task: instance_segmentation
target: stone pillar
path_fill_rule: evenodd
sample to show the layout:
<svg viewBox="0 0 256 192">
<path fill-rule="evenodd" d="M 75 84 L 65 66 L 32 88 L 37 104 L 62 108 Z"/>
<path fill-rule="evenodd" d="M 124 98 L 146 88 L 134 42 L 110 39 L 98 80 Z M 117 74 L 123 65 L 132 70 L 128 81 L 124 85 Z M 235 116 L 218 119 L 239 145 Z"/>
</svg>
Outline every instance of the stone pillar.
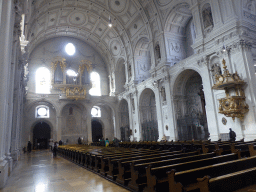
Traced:
<svg viewBox="0 0 256 192">
<path fill-rule="evenodd" d="M 1 67 L 0 74 L 1 78 L 0 87 L 0 93 L 1 91 L 0 98 L 0 173 L 1 171 L 0 178 L 0 189 L 4 186 L 8 177 L 8 165 L 5 159 L 6 146 L 9 138 L 6 138 L 7 130 L 7 118 L 8 110 L 9 86 L 8 88 L 9 82 L 9 74 L 11 63 L 12 44 L 13 28 L 12 21 L 13 17 L 12 12 L 13 1 L 3 1 L 2 6 L 2 14 L 0 26 L 0 45 L 1 43 L 0 52 L 0 69 Z"/>
<path fill-rule="evenodd" d="M 86 118 L 87 126 L 87 130 L 88 144 L 92 143 L 92 135 L 91 120 L 91 110 L 88 110 L 87 113 Z M 93 107 L 90 107 L 87 109 L 91 109 Z"/>
<path fill-rule="evenodd" d="M 120 131 L 120 117 L 121 119 L 120 114 L 121 114 L 119 108 L 118 109 L 119 105 L 117 105 L 117 108 L 113 117 L 113 121 L 116 121 L 114 122 L 113 122 L 115 131 L 114 134 L 115 137 L 118 138 L 119 138 L 121 134 Z"/>
<path fill-rule="evenodd" d="M 143 140 L 142 139 L 142 133 L 140 115 L 140 111 L 139 100 L 138 91 L 136 91 L 138 90 L 134 91 L 133 95 L 134 103 L 134 110 L 133 114 L 134 113 L 132 118 L 134 118 L 134 132 L 136 138 L 137 136 L 137 141 Z M 136 128 L 136 132 L 135 134 L 135 130 Z M 131 107 L 133 107 L 132 105 Z M 132 103 L 132 100 L 131 101 Z"/>
<path fill-rule="evenodd" d="M 158 127 L 159 136 L 158 140 L 159 142 L 162 138 L 164 134 L 163 124 L 162 115 L 162 105 L 161 98 L 159 90 L 159 87 L 158 84 L 156 88 L 155 86 L 155 90 L 157 90 L 153 93 L 155 93 L 156 111 L 157 115 Z"/>
<path fill-rule="evenodd" d="M 149 44 L 149 46 L 151 54 L 151 69 L 154 69 L 156 66 L 155 52 L 154 47 L 154 43 L 151 41 Z"/>
<path fill-rule="evenodd" d="M 60 116 L 60 114 L 56 116 L 56 137 L 57 141 L 60 141 L 61 139 L 61 133 L 62 129 L 61 131 L 62 121 L 62 116 Z M 55 140 L 54 137 L 53 139 Z"/>
<path fill-rule="evenodd" d="M 132 129 L 132 135 L 130 135 L 130 141 L 133 141 L 134 137 L 134 128 L 133 117 L 132 119 L 133 115 L 133 111 L 131 101 L 131 94 L 128 93 L 128 95 L 126 95 L 128 105 L 129 117 L 129 126 L 131 131 Z M 120 137 L 121 139 L 121 134 Z"/>
<path fill-rule="evenodd" d="M 218 110 L 216 107 L 218 106 L 217 99 L 214 98 L 214 94 L 212 89 L 211 76 L 210 72 L 208 69 L 208 58 L 207 60 L 202 66 L 203 69 L 200 70 L 205 72 L 200 74 L 202 79 L 204 95 L 205 95 L 205 99 L 206 107 L 205 107 L 207 118 L 208 130 L 210 134 L 210 138 L 212 141 L 216 141 L 219 139 L 219 135 L 220 131 L 219 130 L 218 119 L 217 114 L 218 116 Z"/>
<path fill-rule="evenodd" d="M 129 80 L 128 66 L 127 61 L 125 64 L 124 62 L 125 68 L 126 82 L 125 84 L 128 84 Z"/>
<path fill-rule="evenodd" d="M 241 40 L 237 42 L 232 46 L 231 47 L 231 61 L 234 66 L 234 72 L 237 72 L 241 79 L 245 81 L 247 85 L 243 86 L 246 99 L 246 103 L 248 104 L 249 108 L 249 112 L 246 113 L 243 122 L 236 118 L 234 122 L 234 127 L 231 128 L 236 132 L 237 138 L 236 136 L 236 140 L 242 139 L 244 137 L 246 141 L 255 139 L 256 135 L 256 130 L 255 126 L 256 122 L 256 82 L 255 69 L 253 64 L 255 64 L 253 60 L 253 53 L 251 49 L 252 46 L 250 42 L 247 42 L 243 40 Z"/>
<path fill-rule="evenodd" d="M 177 131 L 177 125 L 175 115 L 174 103 L 172 93 L 171 95 L 171 91 L 169 77 L 167 78 L 169 79 L 164 82 L 166 95 L 167 108 L 166 112 L 167 112 L 166 116 L 168 117 L 164 117 L 162 118 L 167 118 L 166 121 L 168 124 L 168 136 L 170 137 L 169 140 L 175 140 L 175 134 Z"/>
<path fill-rule="evenodd" d="M 16 148 L 17 144 L 16 146 L 17 138 L 17 129 L 16 131 L 17 126 L 15 125 L 17 125 L 18 109 L 18 92 L 17 87 L 14 91 L 13 102 L 13 115 L 12 128 L 11 145 L 11 152 L 13 160 L 16 161 L 18 160 L 18 155 L 17 151 L 18 149 Z"/>
</svg>

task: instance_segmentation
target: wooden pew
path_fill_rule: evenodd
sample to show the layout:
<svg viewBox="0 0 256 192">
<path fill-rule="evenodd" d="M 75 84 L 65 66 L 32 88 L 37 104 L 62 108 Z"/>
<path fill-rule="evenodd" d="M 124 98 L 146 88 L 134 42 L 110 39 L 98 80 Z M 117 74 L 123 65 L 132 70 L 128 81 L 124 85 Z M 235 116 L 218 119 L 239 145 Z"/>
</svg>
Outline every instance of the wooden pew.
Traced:
<svg viewBox="0 0 256 192">
<path fill-rule="evenodd" d="M 118 173 L 118 161 L 130 161 L 134 161 L 138 159 L 143 159 L 157 157 L 162 156 L 175 155 L 179 155 L 183 154 L 182 151 L 167 152 L 163 152 L 159 151 L 159 153 L 155 153 L 143 154 L 136 156 L 137 155 L 133 155 L 129 157 L 113 158 L 109 158 L 107 159 L 108 163 L 109 170 L 108 173 L 108 177 L 112 179 L 114 178 L 112 177 Z M 199 152 L 192 152 L 194 154 Z M 130 162 L 128 162 L 129 165 Z M 116 169 L 113 168 L 115 167 Z"/>
<path fill-rule="evenodd" d="M 94 158 L 93 160 L 92 157 L 91 159 L 90 166 L 93 170 L 93 163 L 95 170 L 99 170 L 100 169 L 101 174 L 105 175 L 105 174 L 108 170 L 108 165 L 109 165 L 108 161 L 113 159 L 124 158 L 135 157 L 144 155 L 148 155 L 152 154 L 153 155 L 163 153 L 172 153 L 170 152 L 164 151 L 148 150 L 143 150 L 139 152 L 134 152 L 127 154 L 109 155 L 111 156 L 105 155 L 100 155 L 102 154 L 94 155 Z M 94 163 L 93 162 L 93 161 L 94 160 Z"/>
<path fill-rule="evenodd" d="M 119 170 L 123 170 L 118 172 L 119 173 L 116 181 L 122 184 L 124 184 L 125 180 L 130 179 L 132 180 L 128 183 L 128 187 L 132 189 L 137 191 L 143 187 L 146 183 L 147 182 L 146 173 L 146 167 L 150 166 L 150 168 L 163 166 L 176 164 L 181 163 L 203 159 L 212 158 L 216 156 L 216 153 L 212 152 L 212 153 L 189 156 L 178 158 L 164 160 L 151 162 L 138 164 L 135 164 L 135 162 L 132 162 L 130 166 L 131 166 L 130 170 L 131 170 L 130 174 L 126 173 L 128 172 L 124 172 L 124 167 L 120 167 L 121 165 L 119 164 Z"/>
<path fill-rule="evenodd" d="M 239 159 L 237 154 L 226 154 L 228 155 L 224 155 L 211 158 L 204 159 L 182 163 L 165 166 L 151 168 L 151 166 L 150 166 L 146 168 L 147 182 L 147 186 L 144 191 L 155 191 L 155 187 L 156 188 L 160 185 L 165 184 L 163 185 L 168 185 L 168 177 L 167 172 L 171 171 L 173 175 L 173 172 L 174 169 L 180 172 L 184 171 L 188 171 L 189 169 L 193 169 L 197 168 L 200 169 L 200 167 L 204 166 L 211 166 L 214 164 L 216 164 L 231 161 L 235 159 Z M 185 178 L 189 180 L 188 176 Z M 205 176 L 204 174 L 202 177 Z M 194 176 L 190 176 L 193 177 L 194 179 Z"/>
<path fill-rule="evenodd" d="M 205 176 L 205 177 L 201 179 L 202 178 L 197 179 L 200 191 L 201 192 L 216 192 L 214 191 L 223 192 L 228 192 L 237 190 L 251 185 L 256 184 L 256 179 L 255 181 L 256 175 L 256 167 L 252 167 L 254 168 L 247 169 L 240 171 L 228 174 L 213 178 L 208 177 L 210 176 Z"/>
<path fill-rule="evenodd" d="M 175 170 L 172 170 L 168 173 L 169 191 L 173 191 L 177 189 L 182 190 L 189 191 L 202 188 L 202 181 L 198 180 L 198 178 L 202 178 L 206 175 L 208 175 L 212 178 L 214 178 L 222 176 L 252 168 L 256 167 L 256 156 L 252 157 L 250 157 L 236 160 L 230 161 L 225 162 L 202 167 L 188 170 L 184 171 L 175 172 Z M 176 183 L 181 183 L 183 187 L 183 189 L 179 188 L 181 185 Z"/>
<path fill-rule="evenodd" d="M 116 162 L 111 161 L 111 165 L 112 164 L 109 172 L 110 174 L 110 178 L 113 178 L 113 176 L 117 176 L 117 182 L 124 184 L 125 180 L 132 178 L 128 176 L 131 174 L 126 175 L 130 178 L 128 178 L 125 176 L 127 172 L 131 173 L 130 168 L 130 164 L 133 163 L 139 164 L 140 163 L 145 163 L 157 161 L 163 161 L 165 160 L 189 156 L 196 155 L 200 153 L 199 149 L 198 151 L 186 153 L 176 153 L 172 152 L 168 154 L 164 153 L 165 154 L 151 156 L 141 157 L 137 159 L 120 159 Z M 117 168 L 113 170 L 114 167 L 116 167 Z"/>
</svg>

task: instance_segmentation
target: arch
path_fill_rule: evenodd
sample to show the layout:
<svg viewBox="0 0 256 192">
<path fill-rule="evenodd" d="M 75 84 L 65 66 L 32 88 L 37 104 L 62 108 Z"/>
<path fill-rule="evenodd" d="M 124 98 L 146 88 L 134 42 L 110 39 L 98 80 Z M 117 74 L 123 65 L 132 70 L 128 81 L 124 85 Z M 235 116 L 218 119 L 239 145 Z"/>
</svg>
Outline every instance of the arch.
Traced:
<svg viewBox="0 0 256 192">
<path fill-rule="evenodd" d="M 202 78 L 200 74 L 193 70 L 189 69 L 180 73 L 175 81 L 173 93 L 175 93 L 174 98 L 174 106 L 176 118 L 177 125 L 177 129 L 176 135 L 177 139 L 182 140 L 193 140 L 191 139 L 200 140 L 204 140 L 208 139 L 209 135 L 206 113 L 205 108 L 205 101 L 202 83 Z"/>
<path fill-rule="evenodd" d="M 99 139 L 103 138 L 103 123 L 99 120 L 95 118 L 92 118 L 91 122 L 92 136 L 92 141 L 94 142 L 98 142 L 99 140 Z"/>
<path fill-rule="evenodd" d="M 151 58 L 150 43 L 149 39 L 145 37 L 144 37 L 140 39 L 139 39 L 135 47 L 134 55 L 135 67 L 135 76 L 137 80 L 142 81 L 143 81 L 150 77 L 150 75 L 149 71 L 151 68 Z"/>
<path fill-rule="evenodd" d="M 73 103 L 69 102 L 71 103 L 66 103 L 65 105 L 60 108 L 60 114 L 62 114 L 65 107 L 70 106 L 68 105 L 73 105 L 77 107 L 82 111 L 84 111 L 86 109 L 84 105 L 85 104 L 78 102 L 80 103 Z"/>
<path fill-rule="evenodd" d="M 130 128 L 129 117 L 129 113 L 128 102 L 125 99 L 121 100 L 121 101 L 119 105 L 120 120 L 120 124 L 121 140 L 124 141 L 130 141 Z"/>
<path fill-rule="evenodd" d="M 173 65 L 186 58 L 194 54 L 194 49 L 190 46 L 194 44 L 196 34 L 194 26 L 193 21 L 192 13 L 190 9 L 189 10 L 190 6 L 188 3 L 183 2 L 183 3 L 176 4 L 172 10 L 170 12 L 165 23 L 164 28 L 165 41 L 166 43 L 167 61 L 171 64 L 169 65 Z"/>
<path fill-rule="evenodd" d="M 49 141 L 52 137 L 53 139 L 53 126 L 51 122 L 47 120 L 43 119 L 45 120 L 40 119 L 42 120 L 38 120 L 33 123 L 30 130 L 30 134 L 32 135 L 32 140 L 33 148 L 36 149 L 39 147 L 39 149 L 43 149 L 42 145 L 42 143 L 45 149 L 49 148 Z M 39 134 L 43 134 L 41 135 L 43 136 L 38 138 L 38 135 L 35 135 L 34 132 L 37 125 L 42 125 L 41 127 L 45 125 L 48 127 L 44 130 L 39 131 Z M 38 141 L 40 143 L 41 143 L 38 147 L 37 145 Z M 44 136 L 48 135 L 47 136 L 47 137 Z M 39 139 L 41 140 L 38 140 Z"/>
<path fill-rule="evenodd" d="M 57 105 L 56 105 L 50 101 L 46 99 L 43 100 L 42 99 L 36 100 L 32 102 L 27 105 L 26 104 L 25 111 L 29 111 L 33 106 L 38 105 L 44 105 L 51 106 L 53 110 L 54 109 L 57 113 L 58 108 Z"/>
<path fill-rule="evenodd" d="M 141 93 L 139 101 L 140 101 L 139 107 L 140 111 L 140 114 L 142 135 L 142 139 L 145 141 L 157 141 L 159 136 L 158 129 L 157 113 L 156 109 L 156 105 L 155 94 L 151 89 L 147 88 Z"/>
</svg>

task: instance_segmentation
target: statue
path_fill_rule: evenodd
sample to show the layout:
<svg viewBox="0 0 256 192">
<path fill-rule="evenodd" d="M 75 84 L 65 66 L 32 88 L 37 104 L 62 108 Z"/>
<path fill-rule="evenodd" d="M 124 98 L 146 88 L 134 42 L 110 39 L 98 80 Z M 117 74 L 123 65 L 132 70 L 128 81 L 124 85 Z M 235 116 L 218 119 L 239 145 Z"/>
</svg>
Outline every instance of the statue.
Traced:
<svg viewBox="0 0 256 192">
<path fill-rule="evenodd" d="M 160 47 L 158 43 L 155 48 L 156 53 L 156 57 L 157 59 L 161 59 L 161 56 Z"/>
<path fill-rule="evenodd" d="M 131 77 L 132 76 L 131 65 L 129 63 L 128 70 L 128 76 Z"/>
<path fill-rule="evenodd" d="M 160 92 L 164 102 L 165 100 L 166 102 L 166 95 L 165 88 L 163 87 L 161 87 Z"/>
<path fill-rule="evenodd" d="M 205 8 L 202 13 L 203 20 L 204 26 L 204 28 L 206 28 L 210 26 L 213 26 L 213 21 L 211 9 L 210 7 L 206 8 Z"/>
</svg>

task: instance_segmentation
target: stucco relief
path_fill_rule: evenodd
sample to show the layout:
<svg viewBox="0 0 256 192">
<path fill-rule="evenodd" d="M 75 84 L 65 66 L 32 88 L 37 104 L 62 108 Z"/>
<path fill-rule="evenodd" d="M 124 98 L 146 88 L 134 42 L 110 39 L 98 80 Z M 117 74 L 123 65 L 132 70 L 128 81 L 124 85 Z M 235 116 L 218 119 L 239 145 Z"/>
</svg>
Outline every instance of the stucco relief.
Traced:
<svg viewBox="0 0 256 192">
<path fill-rule="evenodd" d="M 115 56 L 119 55 L 121 51 L 121 49 L 120 42 L 116 40 L 114 40 L 111 44 L 110 48 L 111 47 L 112 54 Z"/>
<path fill-rule="evenodd" d="M 172 0 L 157 0 L 157 2 L 160 6 L 164 6 L 172 2 Z"/>
<path fill-rule="evenodd" d="M 86 23 L 87 23 L 88 18 L 84 13 L 75 11 L 76 12 L 73 12 L 69 15 L 68 20 L 71 24 L 76 25 L 82 25 Z"/>
<path fill-rule="evenodd" d="M 110 0 L 108 1 L 110 9 L 115 12 L 117 13 L 121 13 L 122 12 L 127 8 L 128 4 L 127 5 L 127 0 Z"/>
</svg>

